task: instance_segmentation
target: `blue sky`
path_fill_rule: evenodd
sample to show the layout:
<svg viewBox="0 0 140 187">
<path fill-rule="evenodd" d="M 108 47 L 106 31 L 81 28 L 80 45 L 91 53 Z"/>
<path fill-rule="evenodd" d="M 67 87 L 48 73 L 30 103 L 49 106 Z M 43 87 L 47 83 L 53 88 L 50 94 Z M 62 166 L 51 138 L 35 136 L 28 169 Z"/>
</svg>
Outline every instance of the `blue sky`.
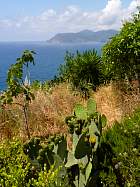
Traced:
<svg viewBox="0 0 140 187">
<path fill-rule="evenodd" d="M 119 29 L 122 24 L 122 20 L 128 19 L 132 13 L 136 11 L 136 6 L 140 4 L 140 0 L 76 0 L 78 1 L 70 0 L 10 0 L 1 0 L 0 5 L 0 41 L 25 40 L 45 40 L 51 37 L 55 34 L 59 32 L 77 32 L 84 29 L 98 30 L 107 29 Z"/>
<path fill-rule="evenodd" d="M 70 5 L 75 5 L 81 8 L 81 9 L 88 10 L 97 11 L 103 8 L 104 8 L 108 1 L 108 0 L 68 0 L 5 0 L 1 0 L 0 5 L 0 18 L 4 18 L 20 16 L 32 15 L 37 15 L 43 11 L 47 9 L 51 9 L 60 10 Z M 127 7 L 130 4 L 131 0 L 123 0 L 123 7 Z"/>
</svg>

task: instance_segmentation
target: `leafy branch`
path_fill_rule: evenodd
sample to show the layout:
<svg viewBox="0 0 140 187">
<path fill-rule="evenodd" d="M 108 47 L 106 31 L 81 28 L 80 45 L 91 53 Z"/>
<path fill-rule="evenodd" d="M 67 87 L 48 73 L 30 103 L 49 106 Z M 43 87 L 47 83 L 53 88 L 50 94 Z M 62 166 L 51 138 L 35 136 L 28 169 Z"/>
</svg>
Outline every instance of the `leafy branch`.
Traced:
<svg viewBox="0 0 140 187">
<path fill-rule="evenodd" d="M 30 102 L 35 99 L 35 97 L 30 88 L 29 85 L 25 83 L 23 77 L 24 72 L 23 70 L 25 66 L 26 68 L 26 74 L 28 81 L 29 79 L 29 64 L 31 64 L 35 65 L 33 55 L 36 54 L 34 51 L 25 50 L 20 58 L 17 58 L 16 63 L 11 65 L 10 69 L 8 71 L 7 82 L 8 86 L 6 91 L 4 91 L 0 97 L 0 105 L 3 110 L 6 104 L 16 104 L 22 107 L 24 118 L 24 127 L 27 133 L 28 138 L 30 139 L 29 125 L 28 122 L 28 112 L 29 102 Z M 19 96 L 19 95 L 23 97 L 23 104 L 17 103 L 13 103 L 15 97 Z"/>
</svg>

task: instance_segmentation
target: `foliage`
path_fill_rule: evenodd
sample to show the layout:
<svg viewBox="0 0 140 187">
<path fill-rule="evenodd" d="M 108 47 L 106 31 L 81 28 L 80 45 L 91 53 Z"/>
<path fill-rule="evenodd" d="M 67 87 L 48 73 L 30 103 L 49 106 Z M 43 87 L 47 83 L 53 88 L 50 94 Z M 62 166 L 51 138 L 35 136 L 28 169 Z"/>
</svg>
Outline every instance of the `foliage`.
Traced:
<svg viewBox="0 0 140 187">
<path fill-rule="evenodd" d="M 31 86 L 32 90 L 40 90 L 49 91 L 52 85 L 51 86 L 50 81 L 44 81 L 43 83 L 37 80 L 36 80 L 32 82 Z"/>
<path fill-rule="evenodd" d="M 31 163 L 33 167 L 34 173 L 38 173 L 38 171 L 43 171 L 39 173 L 39 177 L 36 182 L 35 180 L 31 181 L 37 185 L 41 184 L 39 183 L 45 184 L 43 181 L 45 176 L 49 178 L 46 178 L 47 184 L 50 183 L 51 183 L 50 187 L 51 185 L 58 186 L 62 186 L 67 184 L 67 176 L 66 169 L 65 169 L 62 157 L 64 156 L 61 156 L 65 153 L 65 150 L 61 149 L 63 150 L 60 150 L 60 145 L 66 143 L 66 140 L 64 136 L 54 135 L 55 136 L 51 136 L 45 141 L 46 140 L 41 141 L 41 140 L 37 138 L 33 138 L 28 142 L 25 144 L 24 145 L 24 153 L 28 155 L 31 160 Z M 55 174 L 57 174 L 57 178 L 55 178 Z M 52 182 L 52 178 L 53 176 L 53 180 Z M 63 151 L 64 151 L 64 153 L 62 153 Z M 45 166 L 45 171 L 44 169 Z M 48 181 L 50 180 L 51 182 Z"/>
<path fill-rule="evenodd" d="M 40 139 L 35 138 L 32 139 L 24 145 L 24 152 L 30 157 L 32 165 L 34 166 L 35 170 L 43 169 L 45 163 L 45 167 L 48 172 L 54 164 L 54 168 L 57 169 L 60 165 L 61 167 L 57 176 L 57 180 L 59 181 L 59 184 L 65 184 L 65 186 L 71 186 L 80 187 L 84 186 L 88 187 L 94 182 L 96 185 L 98 176 L 97 171 L 98 161 L 98 149 L 100 145 L 100 137 L 102 133 L 102 126 L 106 126 L 106 117 L 96 112 L 96 104 L 92 99 L 88 99 L 87 108 L 84 108 L 81 104 L 76 105 L 73 116 L 66 117 L 66 122 L 68 125 L 70 134 L 72 135 L 72 143 L 73 141 L 72 149 L 67 148 L 67 141 L 65 135 L 55 135 L 47 137 L 46 143 L 41 141 Z"/>
<path fill-rule="evenodd" d="M 28 106 L 30 101 L 34 99 L 34 95 L 31 91 L 31 89 L 28 84 L 25 83 L 23 79 L 23 67 L 25 66 L 27 70 L 27 73 L 26 73 L 28 81 L 29 81 L 29 69 L 28 71 L 29 63 L 35 64 L 34 63 L 33 53 L 34 55 L 35 53 L 36 52 L 32 51 L 25 50 L 20 58 L 17 59 L 16 64 L 11 65 L 11 66 L 8 72 L 7 81 L 8 86 L 7 90 L 3 92 L 3 93 L 0 97 L 0 105 L 3 110 L 6 104 L 12 104 L 14 99 L 15 98 L 19 95 L 22 95 L 24 100 L 23 104 L 17 103 L 15 103 L 19 105 L 22 107 L 25 120 L 24 121 L 24 126 L 26 130 L 29 140 L 30 138 L 30 134 L 28 124 L 28 117 L 27 119 L 28 113 Z"/>
<path fill-rule="evenodd" d="M 59 75 L 61 80 L 62 78 L 64 81 L 68 80 L 73 86 L 73 88 L 79 89 L 81 92 L 88 96 L 90 88 L 96 90 L 96 87 L 99 86 L 102 81 L 101 65 L 102 65 L 100 57 L 98 56 L 96 51 L 94 50 L 88 50 L 90 51 L 86 51 L 81 54 L 81 53 L 77 51 L 77 52 L 75 55 L 68 52 L 66 53 L 65 60 L 65 64 L 60 66 L 59 71 Z"/>
<path fill-rule="evenodd" d="M 109 186 L 115 187 L 116 186 L 140 186 L 140 180 L 139 176 L 140 168 L 139 156 L 140 146 L 140 138 L 139 134 L 140 130 L 140 110 L 137 110 L 131 118 L 126 118 L 121 124 L 117 123 L 111 128 L 102 133 L 102 129 L 106 124 L 106 117 L 96 111 L 96 103 L 90 98 L 87 103 L 87 107 L 84 107 L 78 103 L 75 107 L 73 116 L 69 116 L 65 119 L 69 129 L 72 139 L 72 145 L 70 148 L 65 135 L 52 135 L 48 137 L 33 138 L 27 142 L 22 147 L 21 142 L 18 141 L 2 143 L 0 145 L 0 184 L 2 187 L 7 186 L 23 186 L 28 187 L 32 186 L 39 187 L 63 187 L 67 186 L 72 187 Z"/>
<path fill-rule="evenodd" d="M 122 28 L 119 33 L 115 36 L 104 46 L 103 51 L 103 59 L 105 68 L 104 69 L 106 80 L 111 80 L 126 79 L 130 81 L 130 80 L 135 79 L 140 79 L 140 52 L 140 34 L 139 36 L 140 30 L 140 11 L 138 8 L 138 13 L 134 14 L 132 19 L 131 20 L 124 23 Z"/>
<path fill-rule="evenodd" d="M 29 63 L 35 64 L 34 63 L 33 53 L 34 54 L 36 53 L 32 51 L 25 50 L 20 58 L 17 59 L 16 64 L 11 65 L 10 70 L 9 68 L 7 80 L 8 88 L 6 92 L 5 93 L 5 97 L 7 96 L 8 98 L 4 98 L 6 99 L 2 101 L 5 103 L 9 103 L 8 104 L 12 102 L 13 101 L 13 97 L 17 97 L 20 94 L 24 94 L 26 100 L 29 101 L 33 99 L 34 97 L 32 93 L 31 94 L 30 89 L 28 85 L 25 85 L 23 78 L 23 67 L 24 65 L 27 69 L 29 65 Z"/>
<path fill-rule="evenodd" d="M 53 80 L 48 80 L 43 82 L 36 80 L 32 82 L 31 87 L 32 90 L 41 90 L 46 91 L 51 93 L 51 88 L 57 86 L 55 85 L 60 85 L 58 84 L 62 82 L 61 79 L 55 76 Z"/>
<path fill-rule="evenodd" d="M 29 156 L 24 153 L 22 143 L 18 140 L 14 140 L 12 141 L 6 141 L 0 144 L 0 186 L 3 187 L 31 187 L 64 187 L 66 186 L 65 179 L 65 177 L 63 181 L 60 177 L 61 166 L 56 167 L 55 164 L 51 166 L 49 170 L 47 168 L 45 164 L 43 168 L 37 169 L 37 165 L 30 160 Z"/>
<path fill-rule="evenodd" d="M 66 121 L 69 127 L 69 131 L 72 135 L 72 142 L 73 140 L 72 150 L 68 152 L 68 160 L 65 167 L 69 168 L 69 172 L 70 171 L 69 175 L 71 179 L 71 185 L 74 186 L 72 185 L 79 187 L 85 186 L 87 187 L 91 186 L 95 186 L 97 185 L 98 177 L 98 152 L 100 145 L 100 138 L 102 134 L 102 129 L 106 124 L 106 117 L 103 115 L 99 114 L 96 110 L 96 103 L 91 99 L 89 99 L 87 104 L 87 108 L 85 108 L 81 105 L 80 104 L 76 105 L 74 112 L 74 115 L 66 118 Z"/>
<path fill-rule="evenodd" d="M 126 118 L 121 124 L 117 123 L 103 135 L 102 140 L 101 146 L 102 148 L 100 154 L 102 157 L 100 160 L 100 166 L 101 170 L 100 175 L 102 182 L 103 186 L 139 186 L 140 184 L 139 171 L 140 173 L 140 163 L 139 159 L 140 149 L 140 135 L 139 137 L 140 129 L 140 110 L 139 110 L 135 112 L 131 118 Z"/>
<path fill-rule="evenodd" d="M 36 80 L 34 80 L 31 85 L 31 88 L 34 90 L 38 90 L 42 88 L 42 83 L 40 81 Z"/>
<path fill-rule="evenodd" d="M 57 168 L 54 167 L 54 165 L 52 165 L 49 171 L 47 170 L 45 166 L 44 165 L 43 171 L 42 169 L 39 173 L 38 179 L 31 178 L 33 179 L 30 180 L 30 184 L 35 187 L 65 187 L 67 185 L 64 180 L 63 182 L 59 176 L 58 176 L 61 169 L 61 166 L 60 166 Z"/>
<path fill-rule="evenodd" d="M 8 141 L 0 144 L 0 186 L 5 187 L 3 186 L 10 187 L 17 186 L 15 187 L 22 186 L 26 186 L 25 184 L 27 183 L 26 179 L 28 178 L 28 174 L 30 167 L 30 163 L 28 158 L 23 152 L 22 145 L 21 147 L 21 142 L 17 141 L 9 142 Z"/>
</svg>

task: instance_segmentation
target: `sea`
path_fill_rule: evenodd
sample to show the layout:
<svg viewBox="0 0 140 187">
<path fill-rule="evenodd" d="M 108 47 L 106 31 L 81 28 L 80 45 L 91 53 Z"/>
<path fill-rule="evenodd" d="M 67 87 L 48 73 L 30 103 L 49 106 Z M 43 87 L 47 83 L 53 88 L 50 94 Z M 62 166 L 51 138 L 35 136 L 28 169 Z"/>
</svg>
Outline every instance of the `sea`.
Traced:
<svg viewBox="0 0 140 187">
<path fill-rule="evenodd" d="M 56 74 L 57 76 L 60 64 L 64 64 L 64 60 L 66 52 L 67 51 L 68 51 L 72 53 L 76 53 L 77 50 L 81 52 L 82 52 L 86 50 L 90 50 L 94 49 L 99 53 L 97 54 L 101 54 L 101 49 L 104 44 L 104 43 L 99 42 L 94 43 L 66 44 L 49 44 L 46 42 L 0 42 L 0 90 L 4 90 L 7 86 L 6 82 L 7 74 L 8 70 L 11 65 L 12 64 L 16 63 L 16 59 L 20 57 L 21 56 L 23 51 L 27 49 L 32 50 L 36 52 L 35 59 L 35 66 L 31 65 L 30 68 L 30 76 L 31 82 L 35 80 L 38 80 L 42 82 L 53 79 Z"/>
</svg>

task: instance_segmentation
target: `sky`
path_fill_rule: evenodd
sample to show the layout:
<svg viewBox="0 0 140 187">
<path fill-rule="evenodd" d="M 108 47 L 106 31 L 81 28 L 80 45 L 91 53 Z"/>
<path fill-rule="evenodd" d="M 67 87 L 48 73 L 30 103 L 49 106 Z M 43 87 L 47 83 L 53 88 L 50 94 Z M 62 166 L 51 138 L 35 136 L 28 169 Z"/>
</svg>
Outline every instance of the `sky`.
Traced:
<svg viewBox="0 0 140 187">
<path fill-rule="evenodd" d="M 112 29 L 118 30 L 121 28 L 123 21 L 130 19 L 132 13 L 137 11 L 136 7 L 140 5 L 140 0 L 74 0 L 19 0 L 0 0 L 0 41 L 45 41 L 53 36 L 58 33 L 71 32 L 78 32 L 82 30 L 88 29 L 94 31 Z"/>
</svg>

